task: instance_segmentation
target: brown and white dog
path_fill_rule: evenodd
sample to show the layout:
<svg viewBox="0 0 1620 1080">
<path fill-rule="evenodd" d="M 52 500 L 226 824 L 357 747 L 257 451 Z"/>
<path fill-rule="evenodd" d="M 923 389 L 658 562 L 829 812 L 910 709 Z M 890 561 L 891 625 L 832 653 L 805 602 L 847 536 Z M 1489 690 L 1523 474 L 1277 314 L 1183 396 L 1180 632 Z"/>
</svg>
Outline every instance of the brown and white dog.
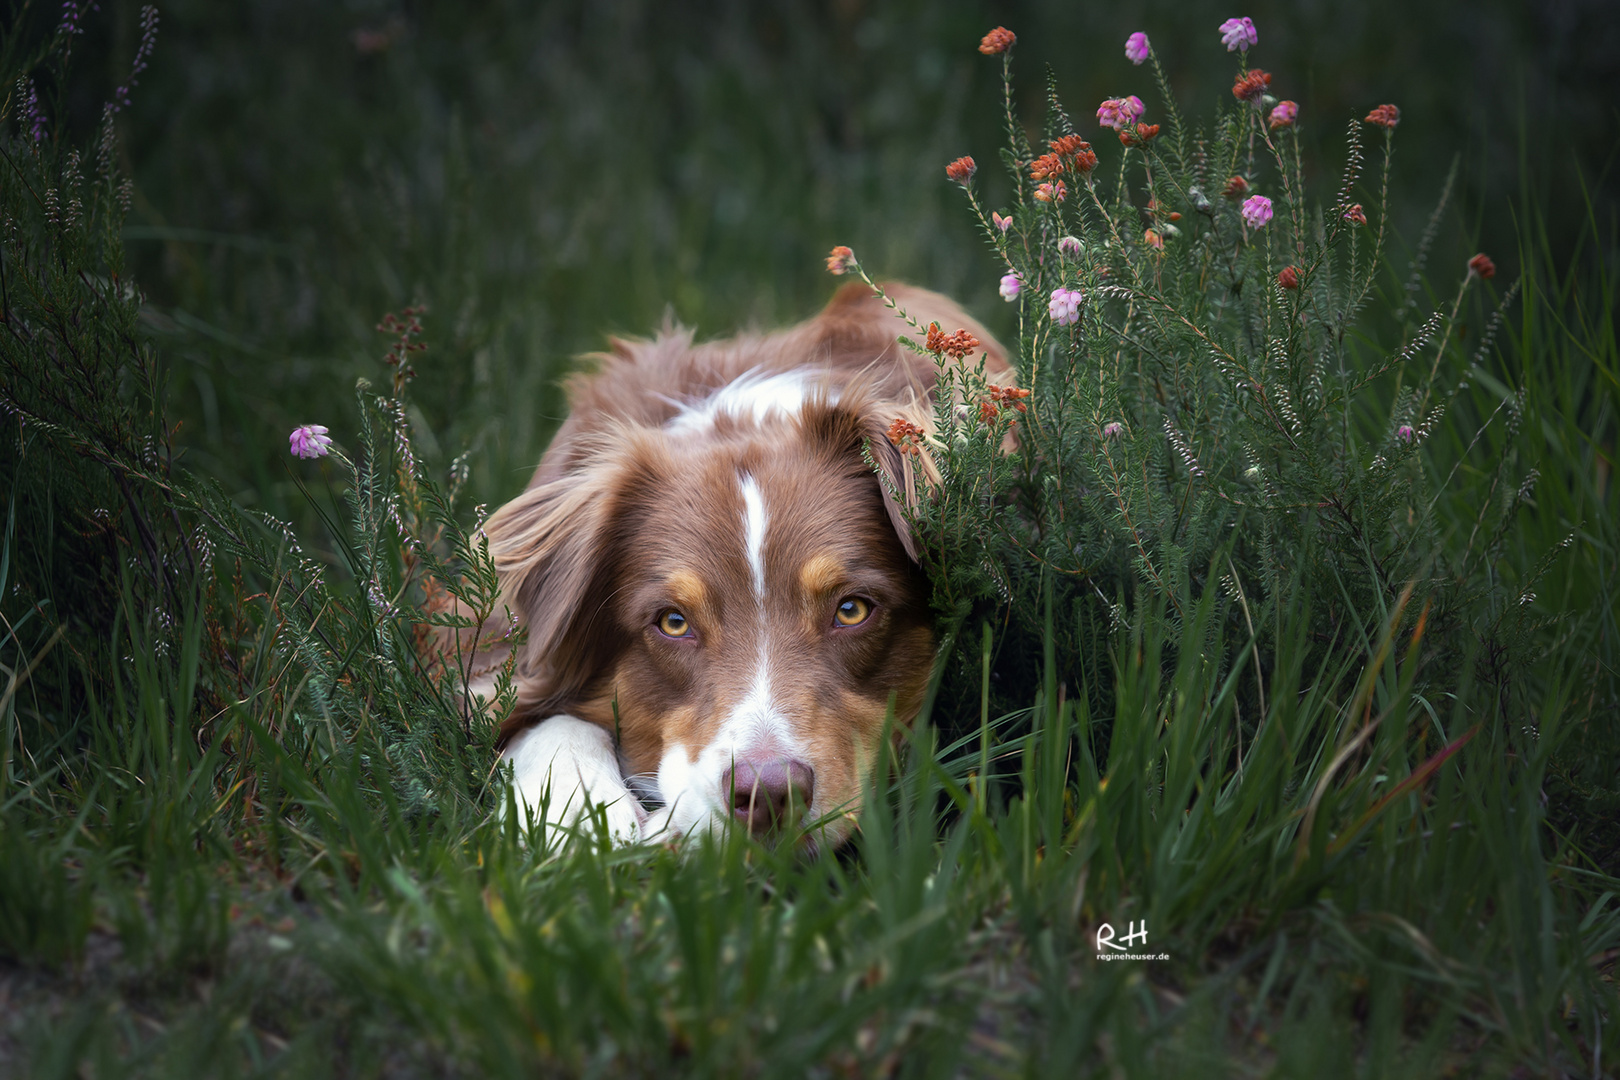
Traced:
<svg viewBox="0 0 1620 1080">
<path fill-rule="evenodd" d="M 572 824 L 591 806 L 601 807 L 618 842 L 713 829 L 732 819 L 761 835 L 804 824 L 807 845 L 835 846 L 847 837 L 877 756 L 887 710 L 907 725 L 921 707 L 934 653 L 927 585 L 895 491 L 910 491 L 914 465 L 886 436 L 897 417 L 928 427 L 935 363 L 896 344 L 909 327 L 860 285 L 842 289 L 819 315 L 785 331 L 693 344 L 691 332 L 667 329 L 654 340 L 612 341 L 612 351 L 569 383 L 571 410 L 525 492 L 497 512 L 485 527 L 507 602 L 529 630 L 517 663 L 518 705 L 502 727 L 502 757 L 511 763 L 519 812 L 548 807 L 550 822 Z M 982 342 L 987 375 L 1008 382 L 1006 356 L 983 328 L 942 295 L 898 285 L 889 292 L 920 323 L 966 329 Z M 881 484 L 862 451 L 889 479 Z"/>
</svg>

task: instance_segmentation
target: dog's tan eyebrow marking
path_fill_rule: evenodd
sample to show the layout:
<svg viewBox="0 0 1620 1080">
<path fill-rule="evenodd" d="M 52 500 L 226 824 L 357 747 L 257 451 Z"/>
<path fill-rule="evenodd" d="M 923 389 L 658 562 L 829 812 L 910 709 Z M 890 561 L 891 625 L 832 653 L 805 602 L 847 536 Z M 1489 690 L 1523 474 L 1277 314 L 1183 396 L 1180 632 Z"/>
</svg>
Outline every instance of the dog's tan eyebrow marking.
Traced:
<svg viewBox="0 0 1620 1080">
<path fill-rule="evenodd" d="M 696 608 L 702 607 L 706 598 L 706 589 L 699 575 L 687 570 L 675 570 L 666 577 L 664 584 L 672 600 L 683 607 Z"/>
<path fill-rule="evenodd" d="M 837 558 L 827 553 L 818 553 L 804 563 L 799 574 L 799 582 L 802 591 L 808 595 L 815 596 L 830 592 L 844 579 L 844 567 Z"/>
</svg>

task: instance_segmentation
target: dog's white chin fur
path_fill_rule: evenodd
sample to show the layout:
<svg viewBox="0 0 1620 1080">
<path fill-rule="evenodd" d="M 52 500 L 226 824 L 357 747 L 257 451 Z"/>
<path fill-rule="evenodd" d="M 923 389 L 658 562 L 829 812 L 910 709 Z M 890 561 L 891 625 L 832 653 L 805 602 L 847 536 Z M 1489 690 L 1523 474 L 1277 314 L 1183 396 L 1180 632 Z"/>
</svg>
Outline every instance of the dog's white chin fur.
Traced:
<svg viewBox="0 0 1620 1080">
<path fill-rule="evenodd" d="M 610 734 L 599 726 L 569 715 L 556 715 L 530 727 L 513 737 L 502 753 L 502 759 L 511 763 L 516 810 L 522 824 L 546 822 L 545 847 L 555 847 L 570 837 L 585 834 L 593 827 L 589 819 L 598 812 L 604 814 L 609 839 L 617 846 L 656 840 L 668 830 L 668 811 L 648 812 L 624 783 Z"/>
</svg>

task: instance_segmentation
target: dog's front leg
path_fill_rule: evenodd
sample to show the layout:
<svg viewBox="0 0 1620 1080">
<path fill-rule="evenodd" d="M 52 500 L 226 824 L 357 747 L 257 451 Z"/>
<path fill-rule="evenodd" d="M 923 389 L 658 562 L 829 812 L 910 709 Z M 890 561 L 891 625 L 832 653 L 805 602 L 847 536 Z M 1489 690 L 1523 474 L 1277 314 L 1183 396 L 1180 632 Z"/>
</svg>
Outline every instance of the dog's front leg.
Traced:
<svg viewBox="0 0 1620 1080">
<path fill-rule="evenodd" d="M 641 836 L 646 814 L 637 799 L 624 782 L 610 734 L 600 726 L 568 715 L 555 715 L 517 734 L 506 746 L 501 757 L 512 763 L 517 812 L 538 822 L 544 804 L 548 828 L 575 826 L 597 807 L 603 808 L 610 837 L 617 844 L 635 843 Z"/>
</svg>

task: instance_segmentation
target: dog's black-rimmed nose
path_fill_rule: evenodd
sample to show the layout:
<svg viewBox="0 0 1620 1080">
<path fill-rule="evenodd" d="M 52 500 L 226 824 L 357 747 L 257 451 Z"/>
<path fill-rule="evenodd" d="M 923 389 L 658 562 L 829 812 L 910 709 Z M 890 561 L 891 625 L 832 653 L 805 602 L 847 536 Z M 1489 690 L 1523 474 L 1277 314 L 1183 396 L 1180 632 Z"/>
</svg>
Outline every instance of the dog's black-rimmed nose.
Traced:
<svg viewBox="0 0 1620 1080">
<path fill-rule="evenodd" d="M 723 797 L 729 800 L 734 818 L 756 835 L 764 835 L 794 824 L 806 811 L 814 796 L 814 769 L 808 764 L 797 759 L 780 758 L 762 761 L 738 760 L 723 776 Z"/>
</svg>

